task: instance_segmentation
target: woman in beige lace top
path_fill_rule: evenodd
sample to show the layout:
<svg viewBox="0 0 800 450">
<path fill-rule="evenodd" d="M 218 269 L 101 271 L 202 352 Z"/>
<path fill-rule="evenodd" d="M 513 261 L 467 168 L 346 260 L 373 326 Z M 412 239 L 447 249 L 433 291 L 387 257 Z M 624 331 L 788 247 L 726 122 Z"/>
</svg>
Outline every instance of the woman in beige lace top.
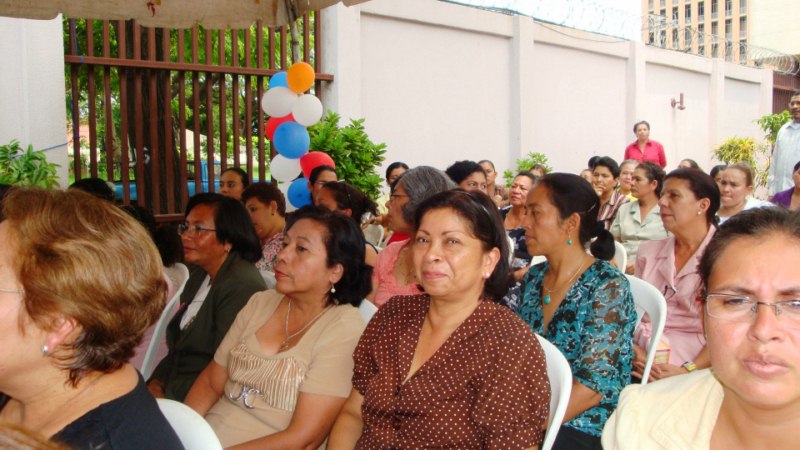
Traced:
<svg viewBox="0 0 800 450">
<path fill-rule="evenodd" d="M 356 307 L 370 289 L 371 267 L 364 263 L 364 237 L 352 218 L 309 206 L 296 211 L 287 224 L 283 248 L 278 254 L 275 265 L 276 290 L 256 293 L 242 310 L 217 351 L 213 361 L 201 374 L 184 401 L 206 418 L 226 448 L 322 448 L 337 414 L 351 391 L 352 353 L 364 327 Z"/>
</svg>

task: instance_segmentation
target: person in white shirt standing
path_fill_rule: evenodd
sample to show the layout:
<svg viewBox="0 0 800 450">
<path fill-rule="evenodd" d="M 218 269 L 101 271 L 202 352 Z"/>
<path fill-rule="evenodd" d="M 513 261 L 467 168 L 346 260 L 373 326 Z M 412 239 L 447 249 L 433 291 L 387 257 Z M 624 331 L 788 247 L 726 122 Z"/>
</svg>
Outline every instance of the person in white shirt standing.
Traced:
<svg viewBox="0 0 800 450">
<path fill-rule="evenodd" d="M 782 126 L 778 132 L 770 166 L 768 178 L 768 194 L 770 198 L 777 193 L 790 188 L 794 185 L 792 178 L 793 166 L 800 158 L 800 90 L 795 91 L 790 99 L 789 108 L 792 120 Z"/>
</svg>

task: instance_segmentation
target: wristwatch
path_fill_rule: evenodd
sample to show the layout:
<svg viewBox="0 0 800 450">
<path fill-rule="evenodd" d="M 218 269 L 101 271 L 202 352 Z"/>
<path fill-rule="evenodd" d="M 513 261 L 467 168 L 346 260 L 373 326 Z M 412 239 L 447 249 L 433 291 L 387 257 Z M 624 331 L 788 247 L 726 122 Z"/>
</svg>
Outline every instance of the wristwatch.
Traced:
<svg viewBox="0 0 800 450">
<path fill-rule="evenodd" d="M 690 360 L 681 365 L 686 371 L 690 373 L 696 370 L 697 368 L 696 364 L 692 361 Z"/>
</svg>

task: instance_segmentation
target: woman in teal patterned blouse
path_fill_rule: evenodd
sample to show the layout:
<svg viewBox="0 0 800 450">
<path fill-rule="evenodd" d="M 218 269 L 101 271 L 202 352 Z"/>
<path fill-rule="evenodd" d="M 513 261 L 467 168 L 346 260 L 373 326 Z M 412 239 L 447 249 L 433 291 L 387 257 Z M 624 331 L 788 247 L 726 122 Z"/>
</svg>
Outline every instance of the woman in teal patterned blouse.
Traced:
<svg viewBox="0 0 800 450">
<path fill-rule="evenodd" d="M 629 383 L 633 353 L 632 340 L 636 314 L 629 284 L 624 275 L 605 260 L 613 256 L 613 236 L 597 223 L 598 198 L 589 183 L 574 174 L 551 174 L 542 178 L 528 196 L 526 204 L 527 211 L 523 223 L 528 250 L 531 255 L 544 255 L 548 260 L 532 267 L 522 280 L 522 299 L 516 310 L 519 316 L 560 350 L 569 361 L 573 374 L 573 388 L 564 421 L 553 449 L 601 449 L 600 438 L 604 424 L 615 408 L 622 388 Z M 590 255 L 585 252 L 585 246 L 595 236 Z"/>
</svg>

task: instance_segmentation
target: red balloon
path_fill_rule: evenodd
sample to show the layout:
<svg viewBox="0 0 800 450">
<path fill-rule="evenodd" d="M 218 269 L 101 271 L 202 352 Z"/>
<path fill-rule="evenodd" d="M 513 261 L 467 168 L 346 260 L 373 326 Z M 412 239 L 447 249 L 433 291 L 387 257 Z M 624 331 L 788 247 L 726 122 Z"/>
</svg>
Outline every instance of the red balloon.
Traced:
<svg viewBox="0 0 800 450">
<path fill-rule="evenodd" d="M 278 126 L 286 122 L 296 121 L 291 113 L 286 116 L 282 117 L 270 117 L 267 121 L 265 127 L 265 133 L 270 141 L 273 140 L 273 136 Z"/>
<path fill-rule="evenodd" d="M 336 168 L 333 159 L 326 153 L 319 151 L 314 151 L 308 153 L 300 158 L 300 162 L 301 168 L 306 178 L 310 178 L 310 174 L 313 169 L 321 165 L 328 165 Z"/>
</svg>

